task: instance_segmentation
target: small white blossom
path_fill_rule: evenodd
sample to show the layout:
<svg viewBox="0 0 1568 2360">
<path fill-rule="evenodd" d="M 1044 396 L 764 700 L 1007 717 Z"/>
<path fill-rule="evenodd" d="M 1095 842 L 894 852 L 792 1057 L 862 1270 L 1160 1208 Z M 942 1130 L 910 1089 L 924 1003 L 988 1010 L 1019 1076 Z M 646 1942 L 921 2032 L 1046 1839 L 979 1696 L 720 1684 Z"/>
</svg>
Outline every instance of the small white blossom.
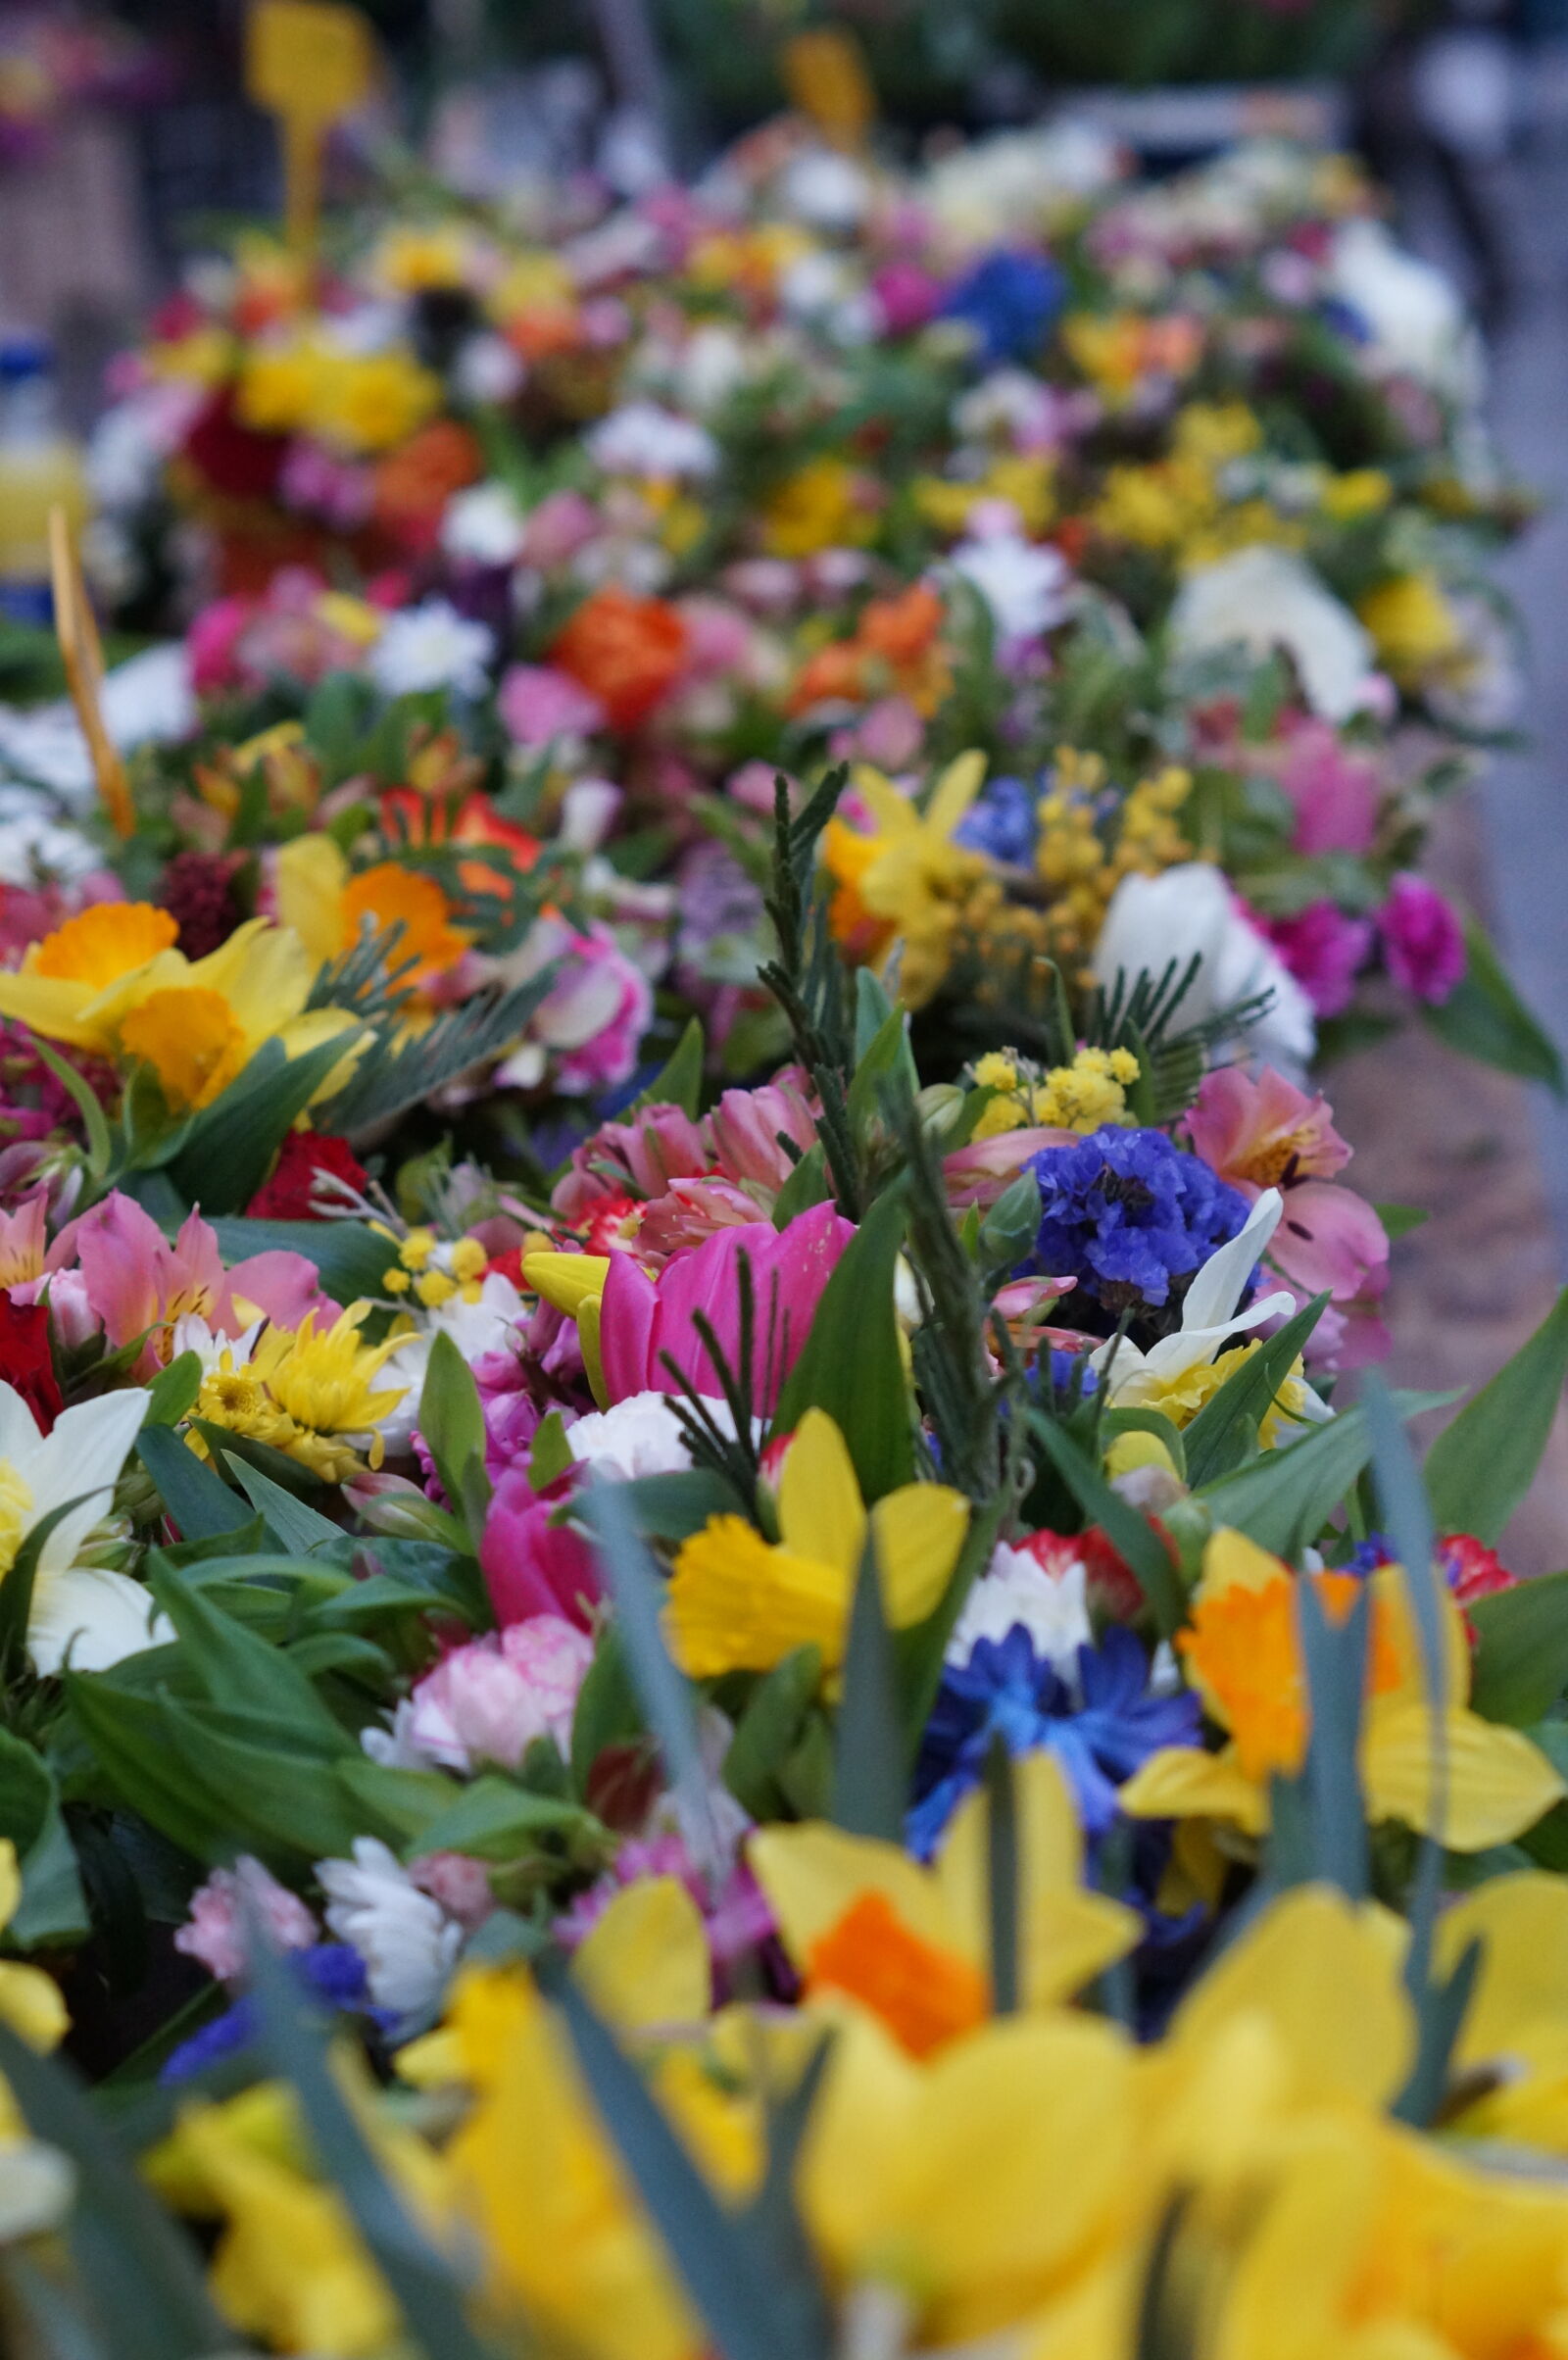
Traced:
<svg viewBox="0 0 1568 2360">
<path fill-rule="evenodd" d="M 482 693 L 487 681 L 486 668 L 494 653 L 494 637 L 488 626 L 465 617 L 448 600 L 437 597 L 391 616 L 371 654 L 369 669 L 377 687 L 389 698 L 448 687 L 470 697 Z"/>
<path fill-rule="evenodd" d="M 973 1585 L 946 1650 L 946 1662 L 959 1668 L 967 1665 L 978 1642 L 1002 1640 L 1017 1625 L 1027 1632 L 1036 1655 L 1066 1675 L 1074 1670 L 1078 1648 L 1093 1642 L 1086 1602 L 1086 1570 L 1082 1560 L 1075 1560 L 1060 1574 L 1048 1573 L 1027 1550 L 999 1546 L 984 1576 Z"/>
<path fill-rule="evenodd" d="M 372 1838 L 355 1839 L 352 1858 L 317 1862 L 316 1876 L 327 1897 L 325 1921 L 333 1935 L 353 1947 L 364 1961 L 371 2001 L 406 2018 L 425 2016 L 437 2005 L 464 1940 L 464 1929 L 434 1898 L 417 1888 L 386 1844 Z"/>
<path fill-rule="evenodd" d="M 719 456 L 716 444 L 705 428 L 652 401 L 636 401 L 613 411 L 585 436 L 585 445 L 593 461 L 608 473 L 666 479 L 706 479 L 716 470 Z"/>
<path fill-rule="evenodd" d="M 441 545 L 446 556 L 487 565 L 511 565 L 521 551 L 525 528 L 525 517 L 511 488 L 499 481 L 487 481 L 458 493 L 447 504 L 441 523 Z"/>
</svg>

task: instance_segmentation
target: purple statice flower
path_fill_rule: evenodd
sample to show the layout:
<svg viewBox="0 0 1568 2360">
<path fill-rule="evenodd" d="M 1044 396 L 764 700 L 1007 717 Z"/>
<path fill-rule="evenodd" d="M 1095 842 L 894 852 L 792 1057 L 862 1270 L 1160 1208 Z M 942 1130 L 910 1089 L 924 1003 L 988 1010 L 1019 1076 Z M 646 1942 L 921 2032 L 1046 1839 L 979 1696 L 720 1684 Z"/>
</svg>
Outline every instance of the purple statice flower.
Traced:
<svg viewBox="0 0 1568 2360">
<path fill-rule="evenodd" d="M 1186 1691 L 1165 1697 L 1149 1693 L 1149 1659 L 1137 1636 L 1119 1625 L 1109 1628 L 1100 1646 L 1079 1647 L 1075 1681 L 1063 1680 L 1049 1660 L 1038 1657 L 1027 1630 L 1016 1623 L 1002 1640 L 978 1640 L 965 1666 L 947 1668 L 922 1742 L 916 1772 L 916 1801 L 906 1820 L 906 1839 L 917 1857 L 929 1860 L 960 1797 L 981 1782 L 988 1753 L 999 1735 L 1011 1757 L 1046 1748 L 1055 1756 L 1072 1789 L 1085 1833 L 1093 1840 L 1105 1834 L 1117 1815 L 1116 1790 L 1152 1754 L 1167 1746 L 1197 1745 L 1200 1737 L 1200 1705 Z"/>
<path fill-rule="evenodd" d="M 1065 287 L 1060 271 L 1040 254 L 998 248 L 985 255 L 950 289 L 941 307 L 941 316 L 965 322 L 976 330 L 978 357 L 988 366 L 1028 359 L 1035 355 L 1064 301 Z"/>
<path fill-rule="evenodd" d="M 956 842 L 996 860 L 1017 867 L 1032 861 L 1035 848 L 1037 793 L 1017 777 L 1004 776 L 992 780 L 954 832 Z"/>
<path fill-rule="evenodd" d="M 322 1942 L 283 1953 L 285 1964 L 295 1977 L 303 2000 L 315 1999 L 337 2009 L 366 2016 L 379 2031 L 389 2031 L 396 2022 L 395 2012 L 369 2006 L 365 1963 L 358 1952 L 346 1943 Z M 171 2052 L 158 2075 L 161 2085 L 176 2087 L 213 2066 L 247 2049 L 256 2037 L 261 2022 L 254 1998 L 246 1993 Z"/>
<path fill-rule="evenodd" d="M 1159 1130 L 1106 1126 L 1071 1146 L 1043 1149 L 1028 1162 L 1041 1188 L 1042 1218 L 1033 1260 L 1049 1276 L 1075 1276 L 1082 1293 L 1113 1312 L 1167 1303 L 1173 1281 L 1188 1276 L 1244 1226 L 1250 1206 L 1238 1191 L 1218 1179 L 1201 1159 L 1180 1150 Z"/>
</svg>

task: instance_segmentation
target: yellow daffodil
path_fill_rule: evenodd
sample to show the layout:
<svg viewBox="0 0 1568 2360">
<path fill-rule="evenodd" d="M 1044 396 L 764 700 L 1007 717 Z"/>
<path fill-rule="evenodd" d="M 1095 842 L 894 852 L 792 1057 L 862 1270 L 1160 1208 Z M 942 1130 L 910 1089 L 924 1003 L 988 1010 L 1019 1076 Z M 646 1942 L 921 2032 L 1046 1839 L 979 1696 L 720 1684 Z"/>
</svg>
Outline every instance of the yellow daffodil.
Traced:
<svg viewBox="0 0 1568 2360">
<path fill-rule="evenodd" d="M 344 1010 L 306 1008 L 318 965 L 295 931 L 261 918 L 250 920 L 210 956 L 193 962 L 173 947 L 176 929 L 168 913 L 143 904 L 103 904 L 90 907 L 28 949 L 20 971 L 0 975 L 0 1014 L 18 1018 L 45 1036 L 109 1058 L 149 1063 L 172 1111 L 181 1112 L 208 1105 L 240 1073 L 267 1041 L 277 1038 L 291 1058 L 340 1036 L 349 1057 L 363 1028 Z M 322 1092 L 340 1085 L 341 1064 L 322 1083 Z"/>
<path fill-rule="evenodd" d="M 401 928 L 391 959 L 396 967 L 413 962 L 404 981 L 419 992 L 457 965 L 473 941 L 471 932 L 452 923 L 452 906 L 437 879 L 393 860 L 355 872 L 332 836 L 316 831 L 295 838 L 278 851 L 275 887 L 278 916 L 297 933 L 311 956 L 323 964 L 354 946 L 366 934 L 376 936 Z"/>
<path fill-rule="evenodd" d="M 924 1483 L 906 1486 L 880 1499 L 867 1514 L 844 1439 L 832 1419 L 818 1409 L 807 1410 L 786 1454 L 778 1488 L 779 1546 L 772 1546 L 738 1515 L 717 1515 L 681 1546 L 664 1613 L 666 1636 L 677 1662 L 693 1678 L 716 1677 L 732 1670 L 766 1670 L 802 1645 L 815 1644 L 830 1676 L 842 1665 L 854 1591 L 868 1534 L 874 1546 L 886 1620 L 896 1630 L 919 1622 L 938 1604 L 956 1561 L 968 1523 L 968 1504 L 956 1491 Z"/>
<path fill-rule="evenodd" d="M 1221 1530 L 1208 1543 L 1189 1625 L 1176 1644 L 1209 1717 L 1228 1733 L 1222 1749 L 1167 1748 L 1151 1757 L 1120 1792 L 1121 1806 L 1135 1817 L 1214 1819 L 1256 1837 L 1268 1826 L 1270 1779 L 1298 1774 L 1304 1758 L 1310 1719 L 1298 1620 L 1298 1589 L 1310 1580 L 1331 1619 L 1348 1615 L 1359 1583 L 1344 1573 L 1298 1576 L 1236 1531 Z M 1460 1618 L 1445 1587 L 1433 1591 L 1445 1634 L 1445 1671 L 1439 1734 L 1445 1756 L 1442 1828 L 1434 1826 L 1434 1732 L 1417 1627 L 1403 1569 L 1387 1565 L 1373 1575 L 1370 1657 L 1359 1765 L 1369 1818 L 1439 1834 L 1448 1848 L 1471 1852 L 1510 1841 L 1533 1826 L 1568 1790 L 1545 1756 L 1519 1732 L 1488 1722 L 1468 1709 L 1469 1654 Z"/>
<path fill-rule="evenodd" d="M 785 1948 L 805 1981 L 808 2000 L 848 1998 L 874 2015 L 909 2054 L 922 2057 L 990 2016 L 989 1799 L 977 1790 L 960 1804 L 933 1868 L 921 1867 L 900 1847 L 820 1824 L 760 1828 L 748 1841 L 748 1858 L 773 1912 Z M 1017 1762 L 1019 1977 L 1025 2005 L 1044 2008 L 1067 1996 L 1135 1943 L 1141 1928 L 1134 1912 L 1082 1885 L 1082 1837 L 1073 1804 L 1054 1760 L 1038 1751 Z"/>
<path fill-rule="evenodd" d="M 41 1969 L 13 1961 L 0 1961 L 0 2020 L 37 2051 L 54 2049 L 69 2029 L 70 2019 L 58 1984 Z M 0 1838 L 0 1929 L 10 1924 L 22 1899 L 22 1881 L 16 1846 L 10 1839 Z M 7 2129 L 9 2100 L 0 2083 L 0 2135 Z"/>
<path fill-rule="evenodd" d="M 823 837 L 823 860 L 837 887 L 830 916 L 836 938 L 860 956 L 879 962 L 896 942 L 901 946 L 898 981 L 901 999 L 913 1008 L 922 1005 L 942 981 L 962 909 L 988 869 L 983 857 L 953 841 L 955 831 L 978 794 L 985 778 L 985 757 L 971 750 L 950 764 L 937 782 L 924 812 L 879 772 L 864 765 L 855 771 L 853 785 L 874 820 L 874 832 L 865 833 L 835 817 Z"/>
<path fill-rule="evenodd" d="M 1373 589 L 1358 604 L 1357 613 L 1374 639 L 1380 663 L 1400 686 L 1415 686 L 1435 674 L 1443 675 L 1465 664 L 1467 639 L 1460 619 L 1431 573 L 1415 572 L 1396 576 Z"/>
</svg>

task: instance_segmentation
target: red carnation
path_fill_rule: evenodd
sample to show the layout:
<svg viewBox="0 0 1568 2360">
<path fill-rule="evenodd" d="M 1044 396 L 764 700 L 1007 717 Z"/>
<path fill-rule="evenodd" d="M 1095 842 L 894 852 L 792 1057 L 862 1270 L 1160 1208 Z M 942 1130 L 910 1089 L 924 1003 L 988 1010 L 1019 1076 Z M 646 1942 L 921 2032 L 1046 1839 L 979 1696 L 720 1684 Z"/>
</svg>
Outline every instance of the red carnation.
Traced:
<svg viewBox="0 0 1568 2360">
<path fill-rule="evenodd" d="M 0 1379 L 11 1385 L 26 1403 L 41 1433 L 49 1433 L 65 1404 L 54 1368 L 47 1306 L 41 1303 L 24 1305 L 15 1303 L 9 1291 L 0 1290 Z"/>
<path fill-rule="evenodd" d="M 236 498 L 269 501 L 274 496 L 287 444 L 281 436 L 259 433 L 243 425 L 234 415 L 231 393 L 223 388 L 211 398 L 188 430 L 183 455 L 211 489 Z"/>
<path fill-rule="evenodd" d="M 318 1221 L 328 1216 L 314 1193 L 318 1176 L 325 1175 L 363 1192 L 369 1178 L 342 1138 L 291 1131 L 284 1139 L 273 1172 L 245 1209 L 250 1217 L 296 1221 Z"/>
</svg>

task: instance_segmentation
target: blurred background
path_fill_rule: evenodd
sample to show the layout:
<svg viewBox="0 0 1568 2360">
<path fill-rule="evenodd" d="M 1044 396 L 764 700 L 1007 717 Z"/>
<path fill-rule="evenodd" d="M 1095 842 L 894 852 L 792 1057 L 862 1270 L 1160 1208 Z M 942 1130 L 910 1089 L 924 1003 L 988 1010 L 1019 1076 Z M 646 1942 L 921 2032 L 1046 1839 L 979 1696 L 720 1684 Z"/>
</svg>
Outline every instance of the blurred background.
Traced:
<svg viewBox="0 0 1568 2360">
<path fill-rule="evenodd" d="M 1542 498 L 1541 516 L 1504 563 L 1529 626 L 1534 659 L 1517 739 L 1440 818 L 1435 873 L 1490 919 L 1525 998 L 1568 1047 L 1568 0 L 366 0 L 383 62 L 377 96 L 331 147 L 329 194 L 414 184 L 424 170 L 481 199 L 592 173 L 627 194 L 695 171 L 789 102 L 791 38 L 829 26 L 850 33 L 875 98 L 877 143 L 907 157 L 933 156 L 963 136 L 1061 115 L 1090 118 L 1158 173 L 1258 131 L 1357 149 L 1385 184 L 1401 234 L 1452 273 L 1488 337 L 1491 416 L 1506 462 Z M 123 0 L 116 7 L 0 3 L 0 329 L 50 338 L 65 416 L 84 432 L 102 402 L 106 368 L 215 228 L 278 209 L 282 179 L 272 123 L 244 99 L 242 0 Z M 1432 1388 L 1474 1384 L 1518 1345 L 1568 1269 L 1568 1112 L 1537 1089 L 1454 1060 L 1415 1027 L 1338 1065 L 1327 1079 L 1366 1196 L 1422 1205 L 1433 1216 L 1396 1254 L 1395 1379 Z M 1568 1427 L 1512 1551 L 1520 1566 L 1557 1565 L 1568 1512 Z"/>
</svg>

